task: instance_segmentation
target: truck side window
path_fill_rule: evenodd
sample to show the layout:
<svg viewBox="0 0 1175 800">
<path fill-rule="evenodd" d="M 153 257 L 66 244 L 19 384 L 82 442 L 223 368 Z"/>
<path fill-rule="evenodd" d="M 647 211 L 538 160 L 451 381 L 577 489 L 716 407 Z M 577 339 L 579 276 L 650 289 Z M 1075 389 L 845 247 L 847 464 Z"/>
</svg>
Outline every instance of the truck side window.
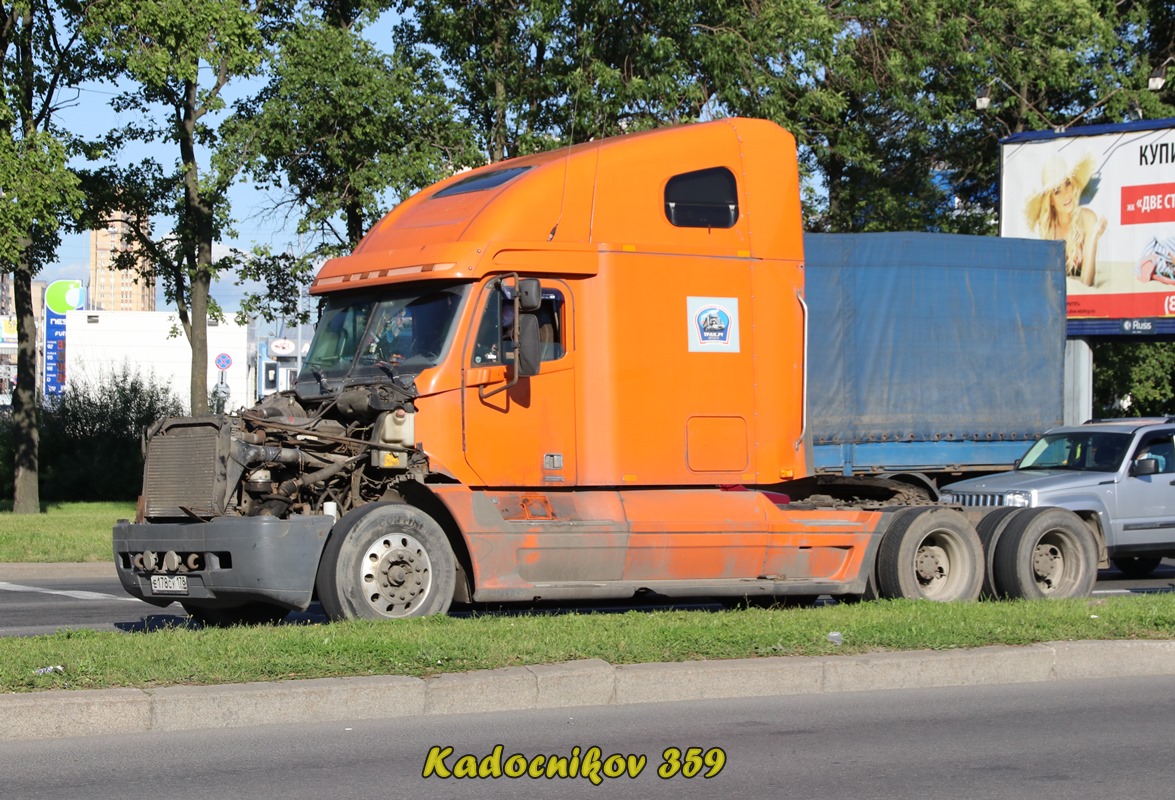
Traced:
<svg viewBox="0 0 1175 800">
<path fill-rule="evenodd" d="M 736 179 L 730 170 L 724 167 L 716 167 L 676 175 L 667 181 L 664 194 L 666 217 L 672 225 L 679 227 L 730 228 L 734 226 L 739 216 Z"/>
<path fill-rule="evenodd" d="M 512 361 L 514 356 L 513 332 L 514 326 L 514 302 L 498 287 L 488 293 L 479 324 L 472 357 L 473 364 L 483 366 Z M 563 317 L 564 301 L 562 293 L 556 289 L 544 288 L 542 294 L 542 303 L 536 314 L 538 320 L 542 362 L 561 359 L 565 352 L 564 325 Z"/>
</svg>

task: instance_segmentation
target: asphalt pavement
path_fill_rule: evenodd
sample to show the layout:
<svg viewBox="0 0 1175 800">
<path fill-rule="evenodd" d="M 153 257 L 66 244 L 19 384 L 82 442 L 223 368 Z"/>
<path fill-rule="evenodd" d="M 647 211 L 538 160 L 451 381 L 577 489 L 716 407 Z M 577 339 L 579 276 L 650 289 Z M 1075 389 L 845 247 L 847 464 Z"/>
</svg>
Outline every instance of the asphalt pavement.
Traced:
<svg viewBox="0 0 1175 800">
<path fill-rule="evenodd" d="M 440 675 L 423 679 L 396 675 L 211 686 L 16 693 L 0 696 L 0 741 L 285 724 L 295 724 L 466 713 L 685 701 L 1041 682 L 1175 674 L 1175 641 L 1052 642 L 1022 647 L 987 647 L 961 650 L 892 652 L 850 656 L 780 657 L 654 664 L 616 665 L 597 660 Z M 79 574 L 109 574 L 109 565 L 7 565 L 0 565 L 0 580 L 32 578 L 74 569 Z"/>
</svg>

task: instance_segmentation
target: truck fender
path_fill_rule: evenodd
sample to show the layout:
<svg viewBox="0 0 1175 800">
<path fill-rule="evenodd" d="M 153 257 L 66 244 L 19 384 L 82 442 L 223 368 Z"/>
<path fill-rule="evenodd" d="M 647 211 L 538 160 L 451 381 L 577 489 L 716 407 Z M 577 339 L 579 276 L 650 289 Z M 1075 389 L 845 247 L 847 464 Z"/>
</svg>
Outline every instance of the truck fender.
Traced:
<svg viewBox="0 0 1175 800">
<path fill-rule="evenodd" d="M 907 484 L 926 491 L 930 502 L 938 502 L 940 495 L 938 487 L 934 480 L 922 473 L 916 472 L 896 472 L 892 473 L 881 473 L 877 477 Z"/>
</svg>

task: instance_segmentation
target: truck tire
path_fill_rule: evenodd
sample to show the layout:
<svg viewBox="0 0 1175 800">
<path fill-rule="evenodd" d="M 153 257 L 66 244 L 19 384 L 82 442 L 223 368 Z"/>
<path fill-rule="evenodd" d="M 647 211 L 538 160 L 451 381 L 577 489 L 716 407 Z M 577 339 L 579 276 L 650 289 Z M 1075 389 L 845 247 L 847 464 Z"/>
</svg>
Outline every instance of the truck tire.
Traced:
<svg viewBox="0 0 1175 800">
<path fill-rule="evenodd" d="M 994 560 L 996 547 L 1003 532 L 1013 517 L 1025 509 L 1018 507 L 1000 507 L 993 510 L 982 518 L 976 527 L 983 548 L 985 568 L 984 572 L 985 576 L 981 592 L 981 596 L 985 598 L 998 598 L 999 594 L 995 587 L 994 578 Z"/>
<path fill-rule="evenodd" d="M 1010 598 L 1066 598 L 1089 596 L 1096 579 L 1098 560 L 1097 547 L 1089 527 L 1075 514 L 1067 509 L 1041 507 L 1022 510 L 1012 518 L 997 542 L 993 567 L 994 583 L 998 596 Z"/>
<path fill-rule="evenodd" d="M 884 598 L 912 598 L 939 601 L 974 600 L 978 598 L 983 582 L 983 551 L 977 532 L 961 513 L 949 508 L 930 507 L 913 510 L 896 518 L 882 540 L 877 557 L 877 578 L 879 595 Z"/>
<path fill-rule="evenodd" d="M 1138 579 L 1145 578 L 1151 575 L 1161 562 L 1162 558 L 1158 556 L 1126 556 L 1111 559 L 1111 564 L 1128 577 Z"/>
<path fill-rule="evenodd" d="M 369 504 L 347 514 L 333 528 L 324 550 L 316 581 L 318 597 L 327 616 L 333 620 L 356 619 L 391 619 L 426 616 L 445 613 L 452 603 L 456 582 L 456 561 L 451 545 L 439 524 L 418 508 L 399 502 Z"/>
<path fill-rule="evenodd" d="M 204 607 L 187 603 L 180 603 L 190 618 L 205 627 L 228 627 L 236 625 L 260 625 L 275 624 L 283 620 L 289 613 L 289 609 L 266 602 L 258 601 L 237 606 L 224 608 L 220 607 Z"/>
</svg>

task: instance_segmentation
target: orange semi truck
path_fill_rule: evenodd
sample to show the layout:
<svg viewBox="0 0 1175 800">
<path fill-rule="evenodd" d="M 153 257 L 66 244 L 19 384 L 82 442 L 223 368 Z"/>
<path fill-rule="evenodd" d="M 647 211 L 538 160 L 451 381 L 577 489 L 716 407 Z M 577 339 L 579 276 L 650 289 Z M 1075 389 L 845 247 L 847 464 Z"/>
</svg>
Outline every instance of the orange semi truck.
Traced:
<svg viewBox="0 0 1175 800">
<path fill-rule="evenodd" d="M 793 136 L 766 120 L 729 119 L 602 140 L 499 163 L 454 176 L 409 198 L 382 219 L 349 256 L 326 262 L 310 289 L 322 301 L 317 329 L 295 387 L 236 414 L 165 420 L 149 432 L 139 517 L 114 528 L 114 557 L 125 590 L 151 604 L 179 603 L 210 625 L 276 619 L 317 599 L 330 618 L 392 618 L 444 613 L 451 603 L 621 598 L 642 594 L 804 602 L 823 594 L 965 600 L 979 597 L 997 537 L 980 512 L 928 504 L 879 479 L 821 483 L 819 497 L 796 492 L 813 470 L 806 407 L 808 326 L 796 148 Z M 1068 548 L 1040 593 L 1065 596 L 1089 592 L 1096 570 L 1090 546 Z"/>
</svg>

